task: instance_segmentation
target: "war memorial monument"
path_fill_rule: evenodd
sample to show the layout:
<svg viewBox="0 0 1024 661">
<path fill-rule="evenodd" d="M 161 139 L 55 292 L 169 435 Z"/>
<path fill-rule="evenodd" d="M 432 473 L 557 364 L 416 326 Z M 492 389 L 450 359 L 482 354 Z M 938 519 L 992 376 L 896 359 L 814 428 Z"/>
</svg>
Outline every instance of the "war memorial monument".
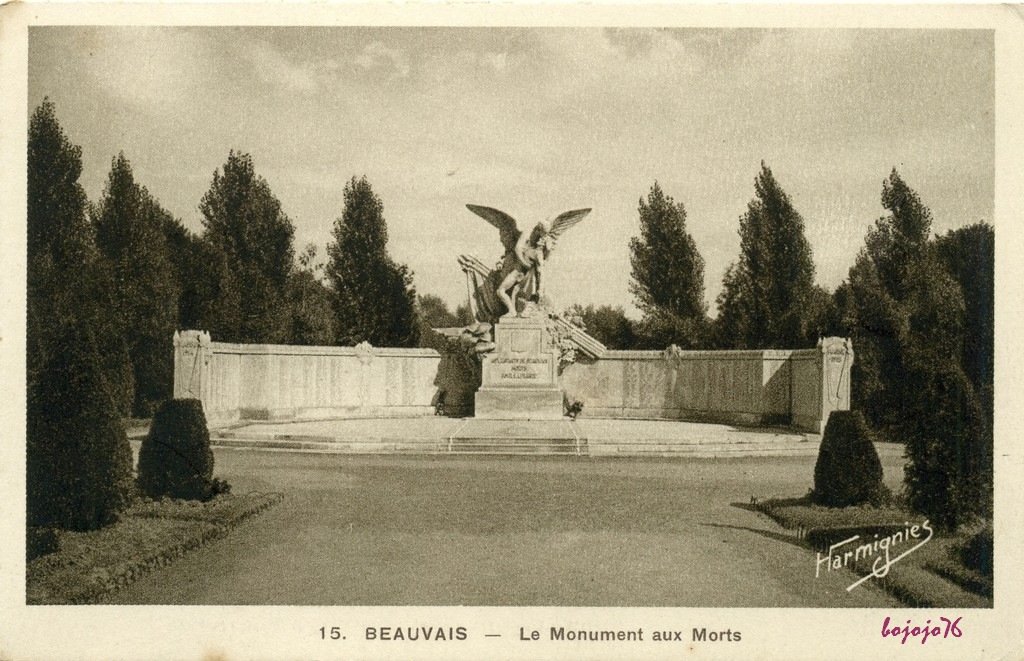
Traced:
<svg viewBox="0 0 1024 661">
<path fill-rule="evenodd" d="M 831 411 L 848 409 L 853 351 L 848 339 L 824 337 L 814 349 L 684 351 L 672 345 L 661 351 L 611 350 L 557 311 L 545 289 L 544 270 L 560 236 L 585 219 L 591 209 L 572 210 L 523 230 L 510 215 L 490 207 L 467 205 L 470 211 L 497 228 L 503 251 L 493 269 L 472 255 L 458 256 L 475 322 L 448 340 L 445 350 L 375 347 L 365 342 L 351 348 L 220 343 L 201 330 L 175 333 L 175 398 L 201 398 L 217 443 L 345 452 L 461 452 L 611 455 L 696 453 L 705 456 L 759 453 L 757 444 L 736 444 L 709 424 L 694 434 L 714 437 L 682 440 L 687 426 L 660 427 L 639 433 L 630 421 L 683 421 L 745 426 L 773 425 L 780 429 L 764 452 L 815 452 L 816 442 L 779 447 L 783 432 L 800 441 L 818 439 Z M 315 421 L 378 421 L 356 430 L 304 432 L 279 425 Z M 402 420 L 433 417 L 448 416 L 427 424 L 428 432 L 405 434 Z"/>
</svg>

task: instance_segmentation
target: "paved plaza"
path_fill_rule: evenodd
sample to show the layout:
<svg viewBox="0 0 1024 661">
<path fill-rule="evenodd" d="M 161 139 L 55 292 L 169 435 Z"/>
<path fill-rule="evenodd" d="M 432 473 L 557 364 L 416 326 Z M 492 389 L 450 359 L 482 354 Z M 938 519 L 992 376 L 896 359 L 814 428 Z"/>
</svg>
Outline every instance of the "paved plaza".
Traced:
<svg viewBox="0 0 1024 661">
<path fill-rule="evenodd" d="M 844 571 L 815 578 L 815 555 L 770 519 L 745 507 L 752 497 L 803 496 L 812 482 L 813 456 L 712 459 L 674 458 L 395 456 L 278 452 L 220 448 L 216 450 L 216 473 L 232 482 L 235 492 L 274 491 L 284 493 L 284 501 L 209 545 L 107 597 L 110 603 L 189 604 L 672 606 L 897 606 L 893 599 L 869 583 L 847 593 L 850 577 Z M 898 448 L 880 447 L 888 486 L 898 489 L 903 472 Z M 448 424 L 441 418 L 427 424 Z"/>
</svg>

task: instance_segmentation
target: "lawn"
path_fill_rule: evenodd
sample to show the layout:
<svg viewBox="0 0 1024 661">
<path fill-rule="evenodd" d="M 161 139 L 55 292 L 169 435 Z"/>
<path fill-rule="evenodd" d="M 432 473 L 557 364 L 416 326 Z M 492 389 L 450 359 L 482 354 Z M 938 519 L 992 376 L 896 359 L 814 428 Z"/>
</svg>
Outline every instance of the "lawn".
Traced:
<svg viewBox="0 0 1024 661">
<path fill-rule="evenodd" d="M 239 496 L 223 494 L 208 502 L 168 500 L 138 501 L 114 524 L 103 529 L 87 532 L 57 531 L 59 551 L 30 560 L 26 569 L 26 603 L 31 604 L 77 604 L 94 602 L 103 595 L 126 585 L 153 569 L 168 564 L 188 552 L 226 534 L 234 526 L 281 500 L 281 494 L 251 494 Z"/>
<path fill-rule="evenodd" d="M 993 577 L 968 565 L 963 560 L 962 548 L 984 527 L 980 522 L 953 533 L 938 533 L 918 549 L 899 561 L 898 571 L 892 569 L 886 576 L 872 579 L 906 605 L 917 607 L 951 607 L 991 608 L 993 604 Z M 759 501 L 755 508 L 769 516 L 785 528 L 796 532 L 798 538 L 818 553 L 827 553 L 829 546 L 857 534 L 867 541 L 907 529 L 907 524 L 921 524 L 925 517 L 895 505 L 875 507 L 869 505 L 840 508 L 830 508 L 812 503 L 808 497 Z M 865 575 L 871 571 L 873 557 L 854 564 L 858 573 Z M 900 551 L 914 544 L 907 543 Z M 991 558 L 987 563 L 991 570 Z"/>
</svg>

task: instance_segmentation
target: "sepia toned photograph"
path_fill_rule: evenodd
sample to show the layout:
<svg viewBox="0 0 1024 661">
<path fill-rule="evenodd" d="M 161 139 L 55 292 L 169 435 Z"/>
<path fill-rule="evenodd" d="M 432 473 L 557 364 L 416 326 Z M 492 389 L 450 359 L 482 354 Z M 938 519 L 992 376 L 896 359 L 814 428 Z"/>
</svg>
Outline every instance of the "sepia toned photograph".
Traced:
<svg viewBox="0 0 1024 661">
<path fill-rule="evenodd" d="M 671 609 L 851 609 L 869 614 L 872 639 L 897 647 L 949 647 L 1009 594 L 995 567 L 996 469 L 997 30 L 987 27 L 774 27 L 465 25 L 252 25 L 32 24 L 27 30 L 24 187 L 24 569 L 21 608 L 197 606 L 460 607 Z M 595 646 L 680 642 L 751 659 L 752 629 L 713 610 L 671 628 L 610 616 L 600 624 L 564 616 L 475 626 L 458 617 L 387 616 L 357 627 L 325 617 L 302 625 L 332 655 L 392 642 L 442 657 L 460 643 L 546 643 L 567 657 L 635 658 L 641 648 Z"/>
</svg>

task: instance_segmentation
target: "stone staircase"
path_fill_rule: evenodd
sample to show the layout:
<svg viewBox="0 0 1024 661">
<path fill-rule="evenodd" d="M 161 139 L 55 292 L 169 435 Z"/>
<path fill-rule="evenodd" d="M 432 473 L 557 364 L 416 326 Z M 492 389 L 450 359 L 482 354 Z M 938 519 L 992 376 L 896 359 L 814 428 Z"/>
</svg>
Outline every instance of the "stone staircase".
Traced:
<svg viewBox="0 0 1024 661">
<path fill-rule="evenodd" d="M 377 421 L 343 420 L 285 424 L 244 424 L 211 430 L 211 442 L 215 447 L 293 452 L 353 454 L 603 457 L 726 458 L 731 457 L 816 456 L 821 437 L 782 429 L 752 429 L 710 424 L 664 421 L 581 419 L 575 422 L 568 419 L 551 421 L 412 418 L 403 420 Z"/>
</svg>

